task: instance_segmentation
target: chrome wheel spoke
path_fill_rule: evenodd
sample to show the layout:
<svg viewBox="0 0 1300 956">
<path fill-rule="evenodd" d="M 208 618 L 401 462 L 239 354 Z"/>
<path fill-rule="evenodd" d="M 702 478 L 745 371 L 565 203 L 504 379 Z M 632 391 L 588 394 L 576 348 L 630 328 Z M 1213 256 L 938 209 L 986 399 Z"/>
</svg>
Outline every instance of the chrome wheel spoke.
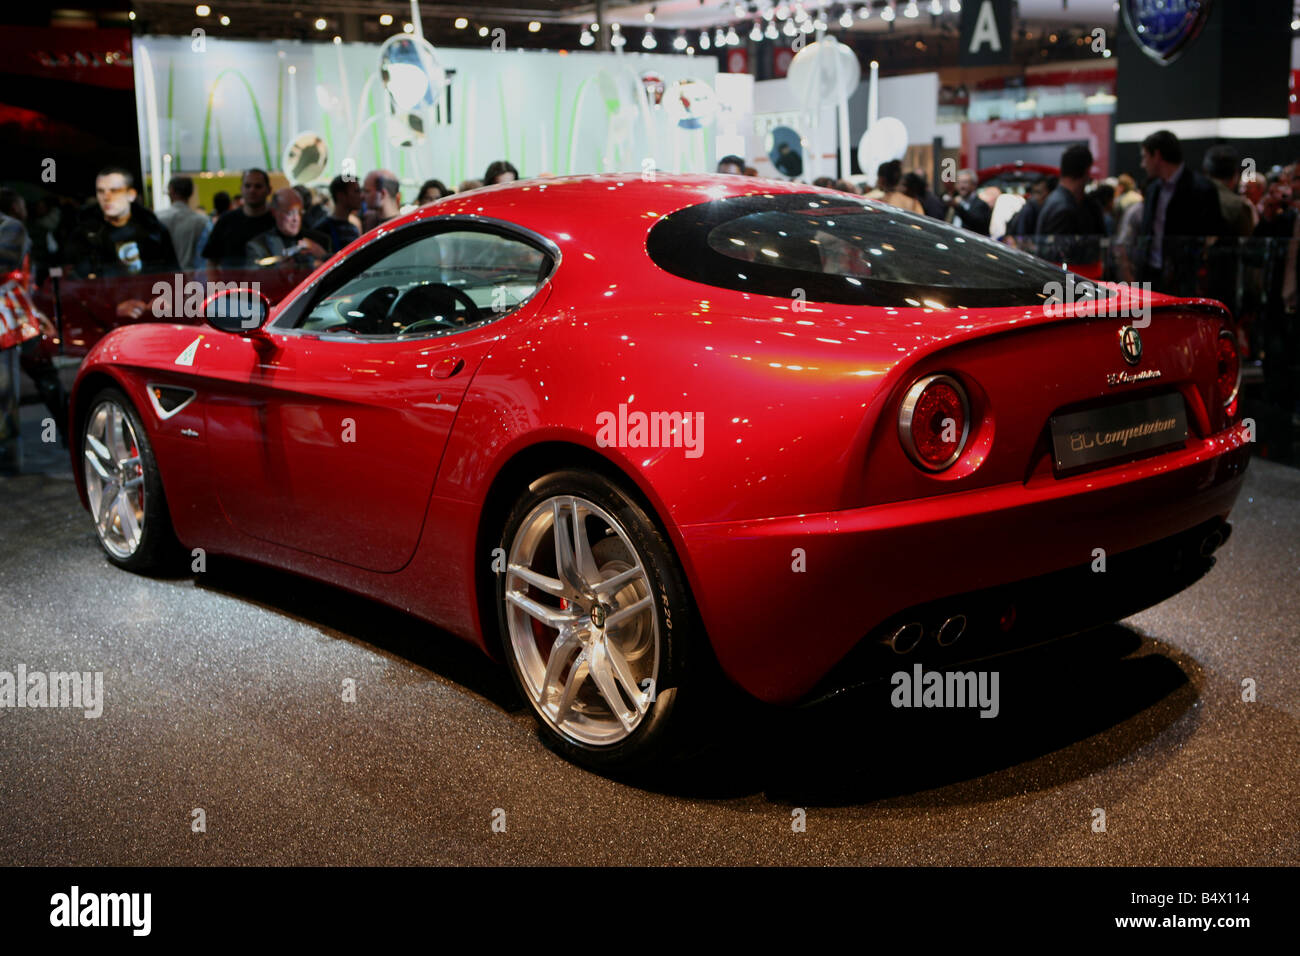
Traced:
<svg viewBox="0 0 1300 956">
<path fill-rule="evenodd" d="M 121 523 L 122 532 L 128 546 L 133 550 L 138 541 L 140 529 L 135 513 L 135 509 L 124 490 L 117 495 L 116 507 Z"/>
<path fill-rule="evenodd" d="M 606 631 L 612 629 L 635 616 L 645 609 L 652 606 L 653 602 L 650 595 L 646 595 L 631 604 L 608 615 L 605 624 Z"/>
<path fill-rule="evenodd" d="M 541 689 L 539 703 L 546 708 L 550 692 L 553 688 L 558 692 L 563 691 L 558 682 L 565 665 L 580 647 L 580 643 L 571 630 L 562 630 L 552 647 L 541 684 Z"/>
<path fill-rule="evenodd" d="M 577 621 L 577 612 L 573 610 L 564 610 L 547 607 L 517 591 L 506 591 L 506 599 L 526 613 L 550 627 L 558 629 L 562 624 L 571 623 Z"/>
<path fill-rule="evenodd" d="M 594 585 L 592 589 L 597 595 L 603 597 L 617 593 L 626 584 L 639 578 L 643 573 L 642 567 L 638 564 L 608 579 L 603 580 Z"/>
<path fill-rule="evenodd" d="M 618 689 L 617 682 L 609 657 L 607 646 L 602 643 L 595 646 L 590 657 L 590 671 L 592 679 L 612 713 L 616 716 L 626 730 L 631 730 L 635 725 L 635 714 L 629 711 Z"/>
<path fill-rule="evenodd" d="M 96 474 L 102 482 L 106 483 L 111 480 L 111 476 L 99 459 L 98 455 L 90 449 L 86 449 L 85 458 Z M 89 441 L 93 441 L 88 435 Z"/>
<path fill-rule="evenodd" d="M 529 584 L 553 595 L 563 597 L 572 592 L 563 581 L 550 577 L 525 566 L 517 564 L 512 564 L 507 567 L 510 573 L 522 579 Z"/>
<path fill-rule="evenodd" d="M 613 671 L 628 697 L 632 701 L 639 712 L 644 713 L 648 705 L 647 695 L 637 683 L 635 676 L 622 652 L 613 642 L 606 640 L 605 645 L 605 651 Z"/>
<path fill-rule="evenodd" d="M 600 580 L 600 576 L 587 534 L 585 522 L 582 517 L 577 499 L 571 501 L 573 534 L 573 547 L 577 572 L 585 586 L 589 588 Z"/>
<path fill-rule="evenodd" d="M 589 672 L 589 664 L 585 650 L 579 653 L 571 668 L 555 711 L 554 718 L 557 723 L 563 724 L 571 714 L 573 704 L 576 699 L 578 691 Z"/>
<path fill-rule="evenodd" d="M 143 475 L 136 475 L 138 476 L 126 480 L 121 483 L 121 487 L 124 489 L 134 489 L 143 485 L 144 481 Z"/>
<path fill-rule="evenodd" d="M 104 461 L 108 461 L 112 460 L 112 456 L 108 448 L 97 438 L 93 435 L 87 433 L 87 443 L 92 447 L 87 452 L 88 461 L 93 459 L 89 452 L 93 450 L 95 456 Z"/>
</svg>

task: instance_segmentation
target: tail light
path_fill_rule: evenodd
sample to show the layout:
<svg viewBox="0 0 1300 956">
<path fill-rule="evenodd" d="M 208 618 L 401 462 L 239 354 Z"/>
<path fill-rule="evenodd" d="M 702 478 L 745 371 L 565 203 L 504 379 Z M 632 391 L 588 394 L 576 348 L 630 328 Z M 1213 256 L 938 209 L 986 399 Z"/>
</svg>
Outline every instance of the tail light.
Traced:
<svg viewBox="0 0 1300 956">
<path fill-rule="evenodd" d="M 959 382 L 950 375 L 936 374 L 921 378 L 911 386 L 903 400 L 899 416 L 899 435 L 904 448 L 915 463 L 926 470 L 939 471 L 946 469 L 959 459 L 970 432 L 970 409 L 967 394 Z"/>
<path fill-rule="evenodd" d="M 1233 332 L 1224 329 L 1220 333 L 1217 343 L 1217 390 L 1229 417 L 1235 416 L 1237 400 L 1241 381 L 1241 362 Z"/>
</svg>

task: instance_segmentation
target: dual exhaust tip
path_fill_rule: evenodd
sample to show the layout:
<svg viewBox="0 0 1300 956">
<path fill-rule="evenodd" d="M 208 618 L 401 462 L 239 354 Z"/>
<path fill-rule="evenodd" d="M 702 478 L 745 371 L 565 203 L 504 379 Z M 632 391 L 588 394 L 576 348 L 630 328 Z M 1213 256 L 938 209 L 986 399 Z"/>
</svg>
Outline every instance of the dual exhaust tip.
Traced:
<svg viewBox="0 0 1300 956">
<path fill-rule="evenodd" d="M 902 655 L 910 653 L 919 645 L 926 633 L 926 627 L 920 622 L 910 622 L 899 627 L 882 640 L 895 653 Z M 967 617 L 962 614 L 956 614 L 945 619 L 934 633 L 938 644 L 945 647 L 953 644 L 964 634 L 967 624 Z"/>
</svg>

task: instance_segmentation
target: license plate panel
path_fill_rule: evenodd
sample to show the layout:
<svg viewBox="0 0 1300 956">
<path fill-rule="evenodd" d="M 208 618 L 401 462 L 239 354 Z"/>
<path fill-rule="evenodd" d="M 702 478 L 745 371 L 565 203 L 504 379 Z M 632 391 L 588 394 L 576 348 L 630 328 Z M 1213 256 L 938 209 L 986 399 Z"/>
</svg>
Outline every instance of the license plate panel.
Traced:
<svg viewBox="0 0 1300 956">
<path fill-rule="evenodd" d="M 1124 457 L 1129 457 L 1184 442 L 1188 432 L 1185 403 L 1181 394 L 1169 394 L 1051 417 L 1050 421 L 1056 470 L 1068 471 Z"/>
</svg>

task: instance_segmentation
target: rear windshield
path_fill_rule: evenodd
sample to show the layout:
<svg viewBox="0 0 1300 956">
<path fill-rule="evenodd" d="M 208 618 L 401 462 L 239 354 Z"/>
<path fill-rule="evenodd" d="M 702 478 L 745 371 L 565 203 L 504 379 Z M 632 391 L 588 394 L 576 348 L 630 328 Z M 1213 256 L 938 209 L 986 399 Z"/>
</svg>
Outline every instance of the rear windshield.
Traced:
<svg viewBox="0 0 1300 956">
<path fill-rule="evenodd" d="M 787 298 L 802 296 L 808 300 L 848 304 L 958 308 L 1041 304 L 1047 297 L 1046 284 L 1065 281 L 1063 268 L 945 223 L 845 194 L 810 193 L 751 196 L 716 200 L 683 209 L 664 218 L 650 232 L 646 249 L 654 262 L 669 273 L 713 286 Z"/>
</svg>

